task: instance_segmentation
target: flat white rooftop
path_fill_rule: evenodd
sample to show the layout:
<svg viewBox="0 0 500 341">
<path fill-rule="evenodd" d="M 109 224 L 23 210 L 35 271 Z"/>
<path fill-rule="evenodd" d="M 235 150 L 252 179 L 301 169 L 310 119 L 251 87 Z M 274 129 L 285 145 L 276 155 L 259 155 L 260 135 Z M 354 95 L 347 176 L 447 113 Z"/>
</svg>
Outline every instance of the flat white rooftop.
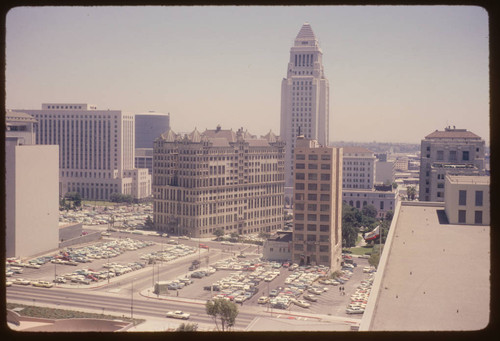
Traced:
<svg viewBox="0 0 500 341">
<path fill-rule="evenodd" d="M 437 203 L 417 203 L 405 202 L 397 207 L 382 259 L 367 307 L 359 331 L 449 331 L 480 330 L 489 324 L 490 304 L 490 226 L 484 226 L 447 224 L 444 218 L 444 205 Z"/>
</svg>

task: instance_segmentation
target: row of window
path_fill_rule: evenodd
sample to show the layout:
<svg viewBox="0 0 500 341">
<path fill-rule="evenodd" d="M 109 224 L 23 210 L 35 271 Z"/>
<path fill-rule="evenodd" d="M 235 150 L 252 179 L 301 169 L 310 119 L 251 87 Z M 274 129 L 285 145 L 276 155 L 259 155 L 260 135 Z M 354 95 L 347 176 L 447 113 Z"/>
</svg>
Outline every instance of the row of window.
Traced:
<svg viewBox="0 0 500 341">
<path fill-rule="evenodd" d="M 309 154 L 308 156 L 308 160 L 318 160 L 318 154 Z M 321 154 L 321 160 L 331 160 L 331 155 L 329 154 Z M 295 157 L 296 160 L 305 160 L 305 154 L 296 154 Z"/>
<path fill-rule="evenodd" d="M 467 205 L 467 191 L 465 190 L 459 190 L 459 205 L 463 206 Z M 475 206 L 479 206 L 477 207 L 483 206 L 483 191 L 475 191 Z"/>
</svg>

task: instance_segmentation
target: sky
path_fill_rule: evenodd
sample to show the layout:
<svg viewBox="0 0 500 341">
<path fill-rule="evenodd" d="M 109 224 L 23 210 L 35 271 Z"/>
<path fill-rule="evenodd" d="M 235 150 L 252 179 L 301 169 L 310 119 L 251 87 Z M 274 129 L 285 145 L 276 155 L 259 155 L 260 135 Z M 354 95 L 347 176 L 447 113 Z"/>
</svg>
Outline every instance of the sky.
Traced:
<svg viewBox="0 0 500 341">
<path fill-rule="evenodd" d="M 252 134 L 280 133 L 281 80 L 285 77 L 293 41 L 304 23 L 309 22 L 322 48 L 324 69 L 330 85 L 330 141 L 419 143 L 429 133 L 450 126 L 467 129 L 480 136 L 489 144 L 489 42 L 488 12 L 479 6 L 235 6 L 163 7 L 145 6 L 141 7 L 19 7 L 9 10 L 6 19 L 6 109 L 41 109 L 41 103 L 90 103 L 101 109 L 121 110 L 134 113 L 153 111 L 170 114 L 171 127 L 176 132 L 213 129 L 219 124 L 225 129 L 245 128 Z"/>
</svg>

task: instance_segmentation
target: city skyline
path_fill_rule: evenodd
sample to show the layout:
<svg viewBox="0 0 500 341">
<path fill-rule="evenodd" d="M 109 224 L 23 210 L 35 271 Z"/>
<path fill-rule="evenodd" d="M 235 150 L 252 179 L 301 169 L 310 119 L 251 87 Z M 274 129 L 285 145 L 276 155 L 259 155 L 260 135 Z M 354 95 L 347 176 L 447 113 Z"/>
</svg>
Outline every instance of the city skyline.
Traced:
<svg viewBox="0 0 500 341">
<path fill-rule="evenodd" d="M 152 110 L 171 114 L 171 128 L 177 132 L 190 132 L 195 126 L 201 131 L 221 126 L 235 131 L 243 126 L 253 134 L 264 135 L 271 129 L 276 134 L 280 133 L 281 80 L 286 77 L 286 62 L 297 32 L 305 22 L 310 24 L 323 51 L 323 63 L 330 86 L 330 141 L 364 141 L 418 143 L 428 134 L 449 125 L 472 131 L 490 144 L 489 125 L 488 14 L 483 8 L 470 6 L 391 6 L 189 7 L 17 7 L 8 12 L 6 23 L 6 108 L 11 109 L 40 109 L 42 102 L 79 102 L 95 104 L 99 110 L 111 109 L 137 113 Z"/>
</svg>

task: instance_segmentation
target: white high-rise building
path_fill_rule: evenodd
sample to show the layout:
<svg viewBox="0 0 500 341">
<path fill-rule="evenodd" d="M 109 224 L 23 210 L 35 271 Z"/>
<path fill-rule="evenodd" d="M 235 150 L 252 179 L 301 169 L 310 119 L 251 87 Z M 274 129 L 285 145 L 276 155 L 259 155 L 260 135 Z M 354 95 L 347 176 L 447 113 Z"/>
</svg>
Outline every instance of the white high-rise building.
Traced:
<svg viewBox="0 0 500 341">
<path fill-rule="evenodd" d="M 329 140 L 329 84 L 324 74 L 322 59 L 323 54 L 317 39 L 308 23 L 305 23 L 300 30 L 290 51 L 290 58 L 287 70 L 287 77 L 283 79 L 282 84 L 280 137 L 286 142 L 285 155 L 285 189 L 286 201 L 290 201 L 293 188 L 293 156 L 296 138 L 301 135 L 308 139 L 317 140 L 321 145 L 328 146 Z"/>
<path fill-rule="evenodd" d="M 69 192 L 79 192 L 84 199 L 97 200 L 109 200 L 112 193 L 131 195 L 138 200 L 151 196 L 151 176 L 146 169 L 134 169 L 135 138 L 134 114 L 125 113 L 120 110 L 99 110 L 94 106 L 82 103 L 44 103 L 41 110 L 12 110 L 16 112 L 24 112 L 34 117 L 39 122 L 36 126 L 36 145 L 59 145 L 59 195 L 63 196 Z"/>
</svg>

